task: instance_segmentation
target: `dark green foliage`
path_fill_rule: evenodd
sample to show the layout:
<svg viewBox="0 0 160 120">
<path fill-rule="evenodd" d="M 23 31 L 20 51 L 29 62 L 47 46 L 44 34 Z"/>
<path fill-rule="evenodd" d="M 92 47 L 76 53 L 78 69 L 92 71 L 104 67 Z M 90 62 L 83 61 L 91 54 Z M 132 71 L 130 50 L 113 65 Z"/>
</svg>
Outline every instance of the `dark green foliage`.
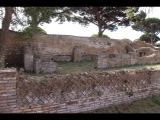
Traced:
<svg viewBox="0 0 160 120">
<path fill-rule="evenodd" d="M 51 23 L 53 18 L 56 18 L 56 21 L 60 21 L 60 23 L 62 23 L 66 21 L 70 21 L 70 18 L 71 12 L 70 8 L 66 7 L 24 7 L 24 11 L 23 11 L 25 16 L 27 17 L 27 22 L 31 27 L 32 25 L 32 27 L 35 33 L 37 30 L 37 28 L 39 24 L 42 25 L 45 23 L 49 23 L 47 24 Z"/>
<path fill-rule="evenodd" d="M 91 23 L 96 24 L 94 25 L 98 26 L 99 31 L 98 32 L 98 36 L 101 37 L 103 33 L 106 29 L 112 31 L 116 31 L 118 28 L 118 26 L 129 26 L 131 18 L 133 19 L 131 20 L 135 22 L 135 21 L 142 17 L 142 15 L 136 14 L 138 15 L 133 14 L 138 12 L 139 7 L 135 7 L 138 9 L 134 10 L 130 9 L 132 8 L 126 7 L 94 7 L 90 6 L 92 7 L 74 7 L 75 11 L 74 12 L 78 14 L 77 16 L 75 15 L 72 19 L 73 22 L 78 22 L 80 24 L 85 26 Z M 131 16 L 129 17 L 128 18 L 128 14 Z M 129 13 L 132 13 L 132 15 L 130 15 Z M 138 18 L 136 19 L 132 20 L 134 19 L 132 18 Z M 137 16 L 139 17 L 134 17 Z"/>
<path fill-rule="evenodd" d="M 156 18 L 146 18 L 145 20 L 138 22 L 133 25 L 132 26 L 133 29 L 137 31 L 144 32 L 145 34 L 140 37 L 140 40 L 145 41 L 148 43 L 149 43 L 153 44 L 159 40 L 159 37 L 157 36 L 160 32 L 160 19 Z"/>
<path fill-rule="evenodd" d="M 27 40 L 27 39 L 31 39 L 34 35 L 34 31 L 32 27 L 30 26 L 26 27 L 22 32 L 19 32 L 19 35 L 20 39 Z M 46 34 L 48 33 L 43 29 L 41 27 L 37 27 L 37 33 Z"/>
<path fill-rule="evenodd" d="M 128 9 L 125 11 L 128 17 L 128 18 L 132 24 L 134 23 L 134 24 L 138 22 L 145 20 L 146 17 L 146 13 L 144 11 L 141 10 L 141 11 L 139 11 L 139 7 L 128 7 Z M 139 12 L 138 11 L 139 11 Z M 138 14 L 137 14 L 138 13 Z"/>
<path fill-rule="evenodd" d="M 33 28 L 30 26 L 26 27 L 23 31 L 23 32 L 28 33 L 32 33 L 33 32 Z M 41 27 L 37 27 L 37 31 L 41 33 L 47 34 L 47 32 L 43 29 Z"/>
<path fill-rule="evenodd" d="M 160 19 L 156 18 L 147 18 L 143 21 L 138 22 L 133 25 L 132 26 L 133 29 L 137 31 L 143 32 L 149 34 L 153 33 L 154 34 L 158 35 L 160 31 Z M 153 25 L 153 29 L 151 29 L 151 25 Z"/>
<path fill-rule="evenodd" d="M 141 35 L 139 39 L 141 41 L 145 41 L 147 43 L 151 43 L 151 33 L 150 35 L 146 33 L 142 35 Z M 153 37 L 156 39 L 152 42 L 154 43 L 158 41 L 159 39 L 160 41 L 160 39 L 157 35 L 153 35 Z"/>
<path fill-rule="evenodd" d="M 102 37 L 105 38 L 110 38 L 108 35 L 104 34 L 102 34 Z M 98 37 L 98 34 L 94 34 L 90 37 Z"/>
</svg>

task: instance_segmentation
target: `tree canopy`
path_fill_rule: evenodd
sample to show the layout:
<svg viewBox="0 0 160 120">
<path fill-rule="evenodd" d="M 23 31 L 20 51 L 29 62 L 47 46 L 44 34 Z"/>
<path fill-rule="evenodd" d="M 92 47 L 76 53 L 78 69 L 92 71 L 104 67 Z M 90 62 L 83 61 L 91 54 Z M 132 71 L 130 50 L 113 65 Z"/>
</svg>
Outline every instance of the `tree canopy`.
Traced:
<svg viewBox="0 0 160 120">
<path fill-rule="evenodd" d="M 139 31 L 145 33 L 149 33 L 147 34 L 151 33 L 149 34 L 153 33 L 157 35 L 160 33 L 160 19 L 156 18 L 147 18 L 143 21 L 138 22 L 131 26 L 133 29 L 134 30 Z M 153 24 L 153 29 L 152 27 Z"/>
<path fill-rule="evenodd" d="M 147 43 L 151 43 L 151 34 L 144 33 L 146 34 L 141 35 L 139 39 L 141 41 L 145 41 Z M 155 34 L 152 36 L 156 39 L 152 42 L 155 43 L 160 40 L 160 38 L 156 35 Z"/>
<path fill-rule="evenodd" d="M 80 24 L 85 26 L 91 23 L 92 23 L 97 26 L 98 26 L 98 36 L 101 37 L 103 33 L 106 29 L 112 31 L 116 31 L 118 28 L 118 26 L 129 26 L 131 22 L 129 21 L 135 22 L 141 18 L 142 20 L 142 16 L 145 17 L 143 13 L 143 16 L 141 12 L 141 14 L 136 14 L 136 15 L 133 13 L 137 13 L 139 8 L 140 7 L 134 7 L 137 9 L 133 9 L 129 7 L 78 7 L 76 8 L 75 6 L 75 11 L 74 11 L 76 14 L 72 19 L 73 22 L 78 22 Z"/>
<path fill-rule="evenodd" d="M 51 23 L 53 18 L 56 18 L 56 21 L 60 21 L 61 23 L 67 20 L 69 21 L 70 19 L 69 14 L 70 16 L 71 12 L 70 8 L 66 7 L 24 7 L 24 12 L 23 10 L 24 16 L 28 17 L 27 18 L 27 23 L 33 28 L 34 32 L 36 32 L 38 27 L 38 25 L 43 25 L 45 23 L 49 23 L 47 24 Z"/>
<path fill-rule="evenodd" d="M 156 36 L 160 33 L 160 19 L 156 18 L 146 18 L 145 20 L 141 21 L 138 22 L 131 26 L 133 29 L 134 30 L 139 31 L 145 33 L 145 36 L 142 36 L 144 39 L 146 36 L 150 38 L 150 42 L 151 43 L 153 43 L 157 41 L 156 38 L 157 40 Z M 149 39 L 147 40 L 145 41 L 149 42 L 148 40 L 149 40 Z"/>
</svg>

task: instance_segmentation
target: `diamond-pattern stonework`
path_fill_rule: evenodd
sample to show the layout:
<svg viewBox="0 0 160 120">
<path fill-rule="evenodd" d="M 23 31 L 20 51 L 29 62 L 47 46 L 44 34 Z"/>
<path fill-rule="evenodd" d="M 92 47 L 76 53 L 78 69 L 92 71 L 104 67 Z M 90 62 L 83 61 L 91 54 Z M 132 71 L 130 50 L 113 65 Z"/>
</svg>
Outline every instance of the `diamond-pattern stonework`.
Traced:
<svg viewBox="0 0 160 120">
<path fill-rule="evenodd" d="M 103 72 L 89 72 L 81 73 L 73 75 L 45 75 L 42 80 L 42 77 L 33 77 L 31 76 L 26 79 L 22 79 L 21 75 L 18 77 L 17 88 L 17 102 L 19 106 L 34 105 L 39 105 L 55 103 L 62 103 L 65 101 L 67 101 L 89 97 L 96 97 L 106 95 L 110 95 L 119 92 L 132 92 L 141 89 L 147 88 L 153 81 L 150 80 L 150 74 L 159 75 L 155 72 L 150 70 L 146 70 L 140 69 L 142 70 L 122 70 Z"/>
</svg>

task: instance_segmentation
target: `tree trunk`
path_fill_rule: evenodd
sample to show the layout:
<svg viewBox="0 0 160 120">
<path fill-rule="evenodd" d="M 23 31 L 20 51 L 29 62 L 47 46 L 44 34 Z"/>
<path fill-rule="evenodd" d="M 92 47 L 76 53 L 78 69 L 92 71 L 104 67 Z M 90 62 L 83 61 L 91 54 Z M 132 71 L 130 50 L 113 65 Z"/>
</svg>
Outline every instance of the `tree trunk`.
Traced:
<svg viewBox="0 0 160 120">
<path fill-rule="evenodd" d="M 38 25 L 37 24 L 33 24 L 31 25 L 33 32 L 33 34 L 36 34 L 38 31 Z"/>
<path fill-rule="evenodd" d="M 12 12 L 13 14 L 12 8 L 14 7 L 5 7 L 5 14 L 2 24 L 2 29 L 0 39 L 0 68 L 4 68 L 5 66 L 5 56 L 6 42 L 8 35 L 7 37 L 9 29 L 9 28 L 12 18 Z"/>
<path fill-rule="evenodd" d="M 102 32 L 100 28 L 99 27 L 98 37 L 102 37 L 103 32 Z"/>
<path fill-rule="evenodd" d="M 102 29 L 101 25 L 99 25 L 98 28 L 99 32 L 98 30 L 98 37 L 102 37 L 103 32 Z"/>
</svg>

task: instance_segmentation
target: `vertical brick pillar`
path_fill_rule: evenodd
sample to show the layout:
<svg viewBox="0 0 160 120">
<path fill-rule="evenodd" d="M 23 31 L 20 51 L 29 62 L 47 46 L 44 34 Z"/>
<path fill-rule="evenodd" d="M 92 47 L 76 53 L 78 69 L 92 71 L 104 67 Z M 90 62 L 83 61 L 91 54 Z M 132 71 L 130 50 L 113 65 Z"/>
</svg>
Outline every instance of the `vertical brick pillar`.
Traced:
<svg viewBox="0 0 160 120">
<path fill-rule="evenodd" d="M 10 113 L 15 107 L 16 109 L 16 77 L 17 73 L 16 68 L 9 68 L 11 69 L 6 69 L 0 70 L 0 113 Z"/>
</svg>

